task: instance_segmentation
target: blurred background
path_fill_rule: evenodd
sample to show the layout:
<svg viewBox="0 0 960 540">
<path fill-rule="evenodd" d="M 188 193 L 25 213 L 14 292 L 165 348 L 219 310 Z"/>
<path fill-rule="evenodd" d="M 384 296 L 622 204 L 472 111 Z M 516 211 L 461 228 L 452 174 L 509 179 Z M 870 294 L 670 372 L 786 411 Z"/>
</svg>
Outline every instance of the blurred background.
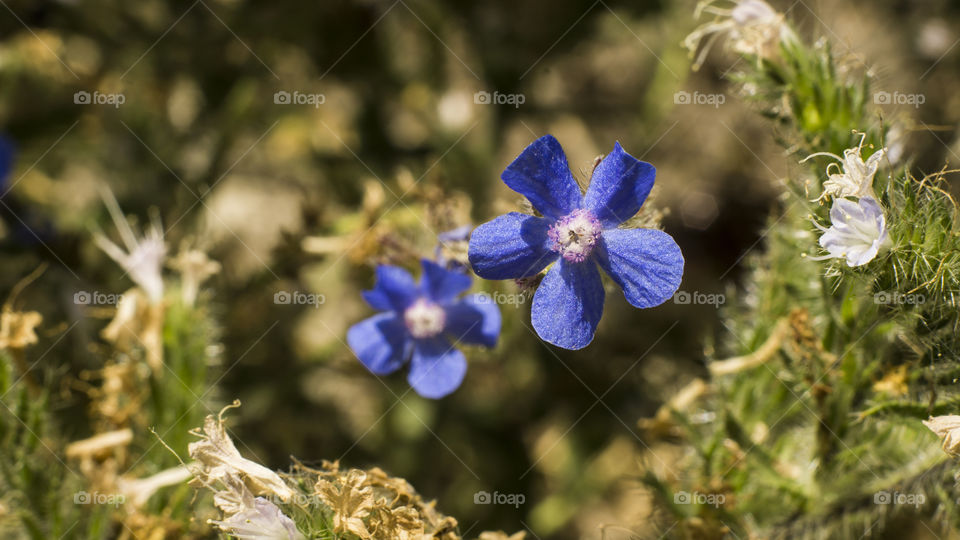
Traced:
<svg viewBox="0 0 960 540">
<path fill-rule="evenodd" d="M 45 262 L 48 270 L 18 297 L 17 304 L 44 313 L 40 342 L 53 343 L 38 363 L 63 375 L 61 429 L 69 440 L 90 436 L 94 428 L 84 421 L 88 398 L 76 381 L 98 366 L 99 333 L 113 312 L 105 308 L 101 319 L 84 317 L 73 299 L 78 290 L 121 294 L 132 283 L 92 242 L 92 231 L 112 229 L 97 186 L 108 185 L 128 215 L 160 218 L 172 254 L 182 245 L 199 246 L 223 265 L 207 293 L 223 341 L 207 406 L 213 410 L 237 397 L 244 405 L 231 421 L 242 452 L 273 468 L 286 468 L 292 455 L 308 463 L 339 459 L 344 466 L 377 466 L 407 479 L 444 512 L 458 518 L 465 537 L 484 529 L 527 530 L 530 538 L 627 538 L 651 536 L 649 497 L 640 479 L 649 467 L 669 471 L 671 446 L 661 446 L 637 425 L 692 378 L 704 375 L 703 357 L 726 332 L 713 305 L 669 302 L 654 310 L 635 310 L 613 291 L 594 344 L 580 352 L 563 351 L 541 343 L 530 328 L 528 302 L 503 305 L 504 333 L 495 351 L 469 350 L 470 369 L 462 388 L 442 401 L 425 400 L 410 391 L 402 374 L 377 379 L 362 367 L 343 342 L 348 326 L 372 314 L 358 293 L 372 286 L 374 265 L 387 262 L 415 269 L 418 256 L 433 257 L 438 232 L 483 222 L 518 207 L 519 198 L 498 180 L 501 170 L 529 143 L 548 132 L 560 139 L 576 177 L 585 180 L 596 156 L 609 152 L 615 141 L 659 170 L 651 206 L 683 249 L 687 263 L 682 292 L 731 295 L 741 281 L 740 264 L 761 242 L 769 217 L 778 215 L 778 179 L 798 169 L 776 142 L 776 130 L 735 96 L 723 79 L 737 64 L 717 46 L 696 74 L 680 41 L 696 26 L 693 2 L 592 0 L 546 1 L 327 0 L 322 2 L 3 0 L 0 4 L 0 167 L 8 170 L 0 185 L 1 292 Z M 771 2 L 810 35 L 830 39 L 851 69 L 873 69 L 883 91 L 924 94 L 923 105 L 882 108 L 887 118 L 912 118 L 900 142 L 923 173 L 941 168 L 945 154 L 960 162 L 954 119 L 959 118 L 960 8 L 946 0 Z M 276 292 L 318 294 L 318 306 L 275 303 Z M 479 492 L 523 495 L 523 505 L 483 504 Z M 477 290 L 516 293 L 514 283 L 476 283 Z M 723 96 L 722 103 L 698 103 L 677 92 Z"/>
</svg>

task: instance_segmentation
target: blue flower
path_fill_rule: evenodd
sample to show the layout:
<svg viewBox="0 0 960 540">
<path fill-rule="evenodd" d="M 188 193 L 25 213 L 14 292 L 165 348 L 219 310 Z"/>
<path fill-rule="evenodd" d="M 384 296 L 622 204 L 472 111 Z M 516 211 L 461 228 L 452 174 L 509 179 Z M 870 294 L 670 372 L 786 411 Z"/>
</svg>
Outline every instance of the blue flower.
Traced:
<svg viewBox="0 0 960 540">
<path fill-rule="evenodd" d="M 597 165 L 586 193 L 582 194 L 570 171 L 562 148 L 554 137 L 547 135 L 528 146 L 505 170 L 502 177 L 507 186 L 526 197 L 543 217 L 512 212 L 478 227 L 472 234 L 469 247 L 469 260 L 476 274 L 487 279 L 519 279 L 536 275 L 553 263 L 534 295 L 531 318 L 534 328 L 543 340 L 566 349 L 581 349 L 591 342 L 602 314 L 605 294 L 598 265 L 622 288 L 628 302 L 639 309 L 660 305 L 672 296 L 680 284 L 684 261 L 680 249 L 672 237 L 660 230 L 616 228 L 637 213 L 654 185 L 655 167 L 628 155 L 619 144 Z"/>
<path fill-rule="evenodd" d="M 410 360 L 409 383 L 421 396 L 434 399 L 444 397 L 459 387 L 466 373 L 467 365 L 465 357 L 454 345 L 459 342 L 495 347 L 501 326 L 500 310 L 481 294 L 457 299 L 471 285 L 471 278 L 461 272 L 449 271 L 429 260 L 421 260 L 423 271 L 420 283 L 415 283 L 409 272 L 397 267 L 382 265 L 377 268 L 375 289 L 363 293 L 364 299 L 374 308 L 383 312 L 350 327 L 347 334 L 347 342 L 360 361 L 375 375 L 391 374 Z"/>
</svg>

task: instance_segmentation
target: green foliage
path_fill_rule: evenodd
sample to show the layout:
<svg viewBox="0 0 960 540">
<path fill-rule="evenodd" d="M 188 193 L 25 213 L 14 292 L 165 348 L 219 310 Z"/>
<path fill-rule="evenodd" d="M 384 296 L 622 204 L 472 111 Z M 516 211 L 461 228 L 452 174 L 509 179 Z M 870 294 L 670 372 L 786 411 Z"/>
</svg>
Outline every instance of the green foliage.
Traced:
<svg viewBox="0 0 960 540">
<path fill-rule="evenodd" d="M 70 537 L 95 539 L 106 538 L 111 528 L 109 506 L 76 504 L 75 497 L 86 489 L 86 483 L 77 471 L 67 465 L 61 458 L 64 441 L 58 439 L 56 422 L 50 412 L 50 395 L 35 385 L 30 385 L 13 370 L 11 354 L 22 354 L 18 351 L 0 351 L 0 449 L 0 503 L 8 510 L 0 516 L 0 536 L 7 538 L 27 538 L 34 540 Z"/>
<path fill-rule="evenodd" d="M 816 260 L 818 234 L 811 221 L 829 221 L 828 206 L 816 202 L 826 176 L 821 165 L 793 172 L 787 181 L 783 215 L 769 220 L 765 252 L 748 260 L 752 272 L 745 289 L 722 314 L 722 324 L 731 332 L 723 350 L 734 355 L 756 355 L 767 346 L 774 352 L 741 369 L 715 376 L 707 396 L 701 403 L 714 419 L 706 423 L 679 411 L 674 416 L 693 451 L 683 465 L 685 481 L 669 486 L 661 479 L 647 478 L 663 496 L 678 490 L 722 495 L 722 504 L 685 506 L 664 504 L 684 525 L 673 532 L 678 536 L 720 535 L 729 530 L 737 535 L 786 538 L 858 538 L 866 532 L 890 534 L 919 522 L 934 531 L 958 526 L 953 506 L 958 493 L 952 477 L 956 469 L 920 420 L 930 415 L 957 411 L 958 306 L 960 261 L 957 206 L 947 192 L 942 173 L 919 179 L 885 161 L 874 182 L 894 245 L 865 266 L 850 269 L 843 259 Z M 864 148 L 878 148 L 885 137 L 867 104 L 870 76 L 837 61 L 825 39 L 810 47 L 787 26 L 782 33 L 779 54 L 751 62 L 751 67 L 732 77 L 778 126 L 778 136 L 798 160 L 820 151 L 840 155 L 860 142 L 857 132 L 867 132 Z M 885 504 L 882 498 L 899 494 L 923 498 L 916 504 Z"/>
</svg>

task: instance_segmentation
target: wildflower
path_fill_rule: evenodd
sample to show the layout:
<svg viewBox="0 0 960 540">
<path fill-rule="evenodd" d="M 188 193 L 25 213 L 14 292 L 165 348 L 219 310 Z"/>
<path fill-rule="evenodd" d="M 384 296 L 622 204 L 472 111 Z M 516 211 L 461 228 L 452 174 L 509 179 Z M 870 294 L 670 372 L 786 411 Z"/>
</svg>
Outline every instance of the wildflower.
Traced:
<svg viewBox="0 0 960 540">
<path fill-rule="evenodd" d="M 253 497 L 251 493 L 244 488 L 238 488 L 242 490 L 241 502 L 237 512 L 230 515 L 221 521 L 211 519 L 210 523 L 240 540 L 304 540 L 305 536 L 297 530 L 296 525 L 288 516 L 284 515 L 279 507 L 263 497 Z"/>
<path fill-rule="evenodd" d="M 226 483 L 229 478 L 239 478 L 253 492 L 258 495 L 273 495 L 285 501 L 290 499 L 294 493 L 276 473 L 261 465 L 242 457 L 226 431 L 222 415 L 230 407 L 240 406 L 236 400 L 233 405 L 224 408 L 217 417 L 209 414 L 205 419 L 202 432 L 191 432 L 202 439 L 188 445 L 189 456 L 197 463 L 190 469 L 203 485 L 209 485 L 217 480 Z"/>
<path fill-rule="evenodd" d="M 142 508 L 154 493 L 164 487 L 180 484 L 189 479 L 192 475 L 188 468 L 183 465 L 167 469 L 145 478 L 130 478 L 122 476 L 117 479 L 117 489 L 134 508 Z"/>
<path fill-rule="evenodd" d="M 200 286 L 205 280 L 219 272 L 221 268 L 219 263 L 210 259 L 204 252 L 198 249 L 181 249 L 176 258 L 170 261 L 169 266 L 179 271 L 181 275 L 181 290 L 183 301 L 186 305 L 192 306 L 195 302 Z"/>
<path fill-rule="evenodd" d="M 166 251 L 162 229 L 158 221 L 154 220 L 141 239 L 136 236 L 123 215 L 112 193 L 104 187 L 102 196 L 126 248 L 126 251 L 109 240 L 104 235 L 97 233 L 94 238 L 96 244 L 127 273 L 136 284 L 145 292 L 152 303 L 160 303 L 163 295 L 163 284 L 161 271 Z"/>
<path fill-rule="evenodd" d="M 960 415 L 944 415 L 940 416 L 932 417 L 922 423 L 943 440 L 942 447 L 945 452 L 953 456 L 960 456 Z"/>
<path fill-rule="evenodd" d="M 703 38 L 710 37 L 693 64 L 692 68 L 695 72 L 703 63 L 712 46 L 717 39 L 726 34 L 730 40 L 730 46 L 737 53 L 754 55 L 760 58 L 772 58 L 776 53 L 781 35 L 787 31 L 783 16 L 762 0 L 736 0 L 730 8 L 723 8 L 715 6 L 716 1 L 710 0 L 699 4 L 695 13 L 697 19 L 703 11 L 718 16 L 714 21 L 701 25 L 685 38 L 683 44 L 689 50 L 691 55 L 695 54 Z"/>
<path fill-rule="evenodd" d="M 873 188 L 873 179 L 886 152 L 885 148 L 875 151 L 865 162 L 861 156 L 861 151 L 866 135 L 864 132 L 859 145 L 854 148 L 846 149 L 842 158 L 835 154 L 827 152 L 818 152 L 806 157 L 801 163 L 817 156 L 830 156 L 841 163 L 830 163 L 825 171 L 829 178 L 823 184 L 823 192 L 820 199 L 828 197 L 834 198 L 851 197 L 869 197 L 876 199 Z"/>
<path fill-rule="evenodd" d="M 475 272 L 485 279 L 520 279 L 535 276 L 556 260 L 538 286 L 532 302 L 532 323 L 539 336 L 547 342 L 569 349 L 581 349 L 591 342 L 602 314 L 605 294 L 597 264 L 622 288 L 628 302 L 640 309 L 659 305 L 672 296 L 680 284 L 683 268 L 683 256 L 675 241 L 663 231 L 651 229 L 620 229 L 616 227 L 638 212 L 654 184 L 655 168 L 628 155 L 619 144 L 596 167 L 586 195 L 582 195 L 569 169 L 561 145 L 548 134 L 528 146 L 504 172 L 502 178 L 509 187 L 527 197 L 542 217 L 512 212 L 478 227 L 472 234 L 469 249 L 469 260 Z"/>
<path fill-rule="evenodd" d="M 347 342 L 360 361 L 374 374 L 385 375 L 397 370 L 410 358 L 409 384 L 422 396 L 437 399 L 447 395 L 459 387 L 465 375 L 467 367 L 464 355 L 454 347 L 460 341 L 492 347 L 496 344 L 501 324 L 499 308 L 480 295 L 468 296 L 458 300 L 457 296 L 471 286 L 471 278 L 463 273 L 448 270 L 428 260 L 421 260 L 423 271 L 420 283 L 416 284 L 410 274 L 401 268 L 383 265 L 376 269 L 377 281 L 374 289 L 363 293 L 364 298 L 373 308 L 384 311 L 353 326 L 347 332 Z"/>
<path fill-rule="evenodd" d="M 882 209 L 872 197 L 863 197 L 857 202 L 842 198 L 835 199 L 830 212 L 831 225 L 828 229 L 814 222 L 815 226 L 824 232 L 819 241 L 820 246 L 829 252 L 827 256 L 812 258 L 816 261 L 831 258 L 845 258 L 849 267 L 859 267 L 874 259 L 881 249 L 890 245 L 890 241 Z"/>
</svg>

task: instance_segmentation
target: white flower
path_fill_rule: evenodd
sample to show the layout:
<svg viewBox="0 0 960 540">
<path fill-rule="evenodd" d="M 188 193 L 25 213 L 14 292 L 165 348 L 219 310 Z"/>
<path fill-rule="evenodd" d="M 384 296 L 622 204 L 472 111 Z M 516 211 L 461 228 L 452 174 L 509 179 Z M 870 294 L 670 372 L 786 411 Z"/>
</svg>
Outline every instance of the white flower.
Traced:
<svg viewBox="0 0 960 540">
<path fill-rule="evenodd" d="M 944 415 L 942 416 L 932 417 L 922 423 L 943 440 L 942 445 L 943 450 L 947 453 L 954 456 L 960 456 L 960 415 Z"/>
<path fill-rule="evenodd" d="M 174 468 L 164 470 L 149 477 L 140 479 L 134 479 L 121 476 L 117 481 L 117 488 L 133 506 L 137 508 L 142 507 L 156 491 L 161 488 L 182 483 L 190 478 L 191 474 L 188 468 L 184 466 L 178 466 Z"/>
<path fill-rule="evenodd" d="M 860 155 L 866 134 L 864 133 L 858 146 L 854 148 L 846 149 L 842 158 L 835 154 L 827 152 L 818 152 L 806 157 L 801 163 L 817 156 L 830 156 L 841 163 L 831 163 L 827 166 L 826 171 L 828 178 L 823 185 L 824 190 L 820 198 L 865 197 L 876 198 L 873 189 L 873 179 L 886 152 L 885 148 L 875 151 L 865 162 Z"/>
<path fill-rule="evenodd" d="M 831 258 L 845 258 L 850 268 L 866 264 L 876 257 L 880 250 L 890 244 L 889 238 L 882 209 L 872 197 L 863 197 L 857 202 L 842 198 L 835 199 L 830 212 L 831 226 L 827 229 L 814 222 L 815 226 L 824 232 L 819 241 L 820 245 L 830 253 L 826 256 L 813 259 L 816 260 Z"/>
<path fill-rule="evenodd" d="M 698 5 L 695 14 L 697 19 L 703 11 L 718 16 L 715 20 L 698 27 L 685 38 L 683 43 L 693 56 L 704 37 L 710 37 L 693 64 L 692 69 L 698 70 L 715 41 L 725 33 L 729 38 L 732 49 L 737 53 L 755 55 L 759 58 L 772 58 L 776 54 L 781 35 L 787 30 L 783 16 L 762 0 L 739 0 L 732 2 L 732 6 L 727 8 L 717 7 L 715 0 L 709 0 Z"/>
<path fill-rule="evenodd" d="M 242 494 L 242 504 L 238 511 L 221 521 L 211 520 L 210 522 L 231 535 L 241 540 L 304 540 L 304 535 L 298 531 L 295 524 L 290 518 L 283 514 L 280 508 L 265 498 L 259 497 L 254 498 L 248 490 Z"/>
<path fill-rule="evenodd" d="M 166 252 L 166 248 L 163 238 L 163 232 L 158 220 L 153 220 L 142 238 L 135 236 L 112 193 L 104 187 L 102 194 L 105 203 L 126 247 L 126 251 L 112 242 L 99 232 L 94 237 L 96 245 L 125 270 L 130 277 L 147 295 L 151 302 L 159 303 L 163 295 L 163 284 L 161 270 Z"/>
<path fill-rule="evenodd" d="M 219 263 L 208 258 L 205 252 L 198 249 L 181 249 L 180 253 L 168 265 L 181 273 L 181 283 L 183 302 L 188 305 L 194 305 L 201 284 L 208 278 L 220 271 L 221 267 Z"/>
</svg>

